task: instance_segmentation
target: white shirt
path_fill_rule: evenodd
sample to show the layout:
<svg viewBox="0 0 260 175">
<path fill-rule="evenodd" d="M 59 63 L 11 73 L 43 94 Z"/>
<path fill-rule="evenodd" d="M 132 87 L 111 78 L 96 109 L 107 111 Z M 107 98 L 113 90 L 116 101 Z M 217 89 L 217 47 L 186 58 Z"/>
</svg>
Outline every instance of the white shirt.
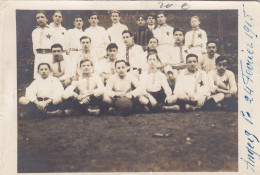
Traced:
<svg viewBox="0 0 260 175">
<path fill-rule="evenodd" d="M 208 78 L 207 74 L 203 71 L 201 70 L 197 70 L 197 72 L 193 74 L 188 72 L 188 71 L 189 70 L 185 69 L 181 71 L 177 79 L 174 91 L 174 95 L 175 95 L 180 99 L 184 96 L 188 95 L 187 96 L 193 101 L 196 101 L 202 96 L 208 97 L 210 95 L 208 85 Z"/>
<path fill-rule="evenodd" d="M 173 39 L 173 32 L 174 28 L 170 26 L 169 26 L 166 24 L 162 25 L 158 25 L 156 29 L 153 32 L 154 36 L 159 40 L 159 45 L 165 45 L 163 44 L 172 45 L 174 40 Z"/>
<path fill-rule="evenodd" d="M 66 29 L 61 25 L 57 27 L 55 27 L 53 22 L 49 24 L 50 29 L 53 30 L 53 41 L 54 43 L 58 43 L 62 45 L 63 46 L 63 50 L 67 50 L 66 49 L 65 39 Z"/>
<path fill-rule="evenodd" d="M 115 61 L 111 61 L 108 57 L 105 57 L 99 61 L 97 67 L 97 71 L 95 72 L 99 75 L 103 73 L 105 73 L 109 76 L 115 74 L 115 66 L 116 58 Z"/>
<path fill-rule="evenodd" d="M 140 85 L 142 89 L 149 93 L 150 92 L 157 92 L 161 90 L 163 87 L 164 93 L 165 91 L 166 96 L 168 96 L 172 95 L 172 93 L 171 89 L 169 85 L 166 77 L 165 74 L 164 74 L 158 70 L 155 72 L 146 72 L 141 74 L 140 81 Z"/>
<path fill-rule="evenodd" d="M 230 94 L 236 94 L 237 92 L 237 87 L 234 73 L 228 70 L 227 69 L 223 75 L 220 75 L 217 70 L 213 70 L 208 73 L 209 81 L 210 92 L 215 93 L 217 89 L 217 88 L 226 89 L 224 90 L 228 90 L 232 93 Z"/>
<path fill-rule="evenodd" d="M 147 63 L 145 55 L 145 53 L 142 48 L 142 46 L 134 44 L 129 50 L 129 61 L 130 67 L 135 68 L 140 68 L 145 69 L 147 67 Z M 126 59 L 126 55 L 124 59 L 125 61 Z"/>
<path fill-rule="evenodd" d="M 62 84 L 57 78 L 52 76 L 53 75 L 49 75 L 46 79 L 42 79 L 40 76 L 35 79 L 26 90 L 26 92 L 25 97 L 29 99 L 32 103 L 33 102 L 39 98 L 49 98 L 53 99 L 53 104 L 57 104 L 61 102 L 62 100 L 62 96 L 64 89 Z"/>
<path fill-rule="evenodd" d="M 61 72 L 59 72 L 58 67 L 59 67 L 58 62 L 55 61 L 53 57 L 53 60 L 50 66 L 51 66 L 53 76 L 58 78 L 61 81 L 63 81 L 72 77 L 73 75 L 71 71 L 71 67 L 70 69 L 71 64 L 70 59 L 67 55 L 63 54 L 63 59 L 64 60 L 60 61 L 61 68 Z"/>
<path fill-rule="evenodd" d="M 175 47 L 176 46 L 171 46 L 170 53 L 171 56 L 170 57 L 169 63 L 172 64 L 176 64 L 181 63 L 181 48 L 177 46 Z M 186 54 L 185 49 L 186 51 L 185 46 L 182 47 L 182 52 L 183 60 L 184 62 L 182 63 L 186 63 L 186 59 L 187 53 Z"/>
<path fill-rule="evenodd" d="M 202 54 L 204 55 L 200 58 L 202 59 L 199 59 L 199 63 L 198 66 L 207 73 L 212 70 L 216 69 L 216 62 L 215 64 L 216 58 L 220 55 L 218 54 L 214 54 L 213 58 L 209 58 L 208 55 L 209 54 Z"/>
<path fill-rule="evenodd" d="M 112 26 L 107 29 L 107 32 L 110 38 L 111 42 L 112 43 L 116 43 L 118 47 L 125 46 L 124 42 L 123 41 L 122 33 L 124 30 L 128 30 L 128 27 L 126 25 L 122 24 L 119 22 L 115 24 L 113 22 Z"/>
<path fill-rule="evenodd" d="M 64 92 L 63 97 L 66 99 L 70 97 L 76 92 L 73 91 L 77 88 L 79 90 L 79 94 L 82 95 L 83 95 L 88 92 L 93 90 L 94 91 L 94 95 L 97 96 L 103 95 L 104 91 L 104 85 L 100 77 L 94 74 L 93 73 L 90 77 L 86 77 L 84 78 L 80 76 L 78 80 L 79 81 L 73 81 L 71 85 L 66 88 Z"/>
<path fill-rule="evenodd" d="M 41 28 L 42 27 L 37 27 L 37 28 L 33 30 L 32 35 L 33 51 L 35 56 L 37 54 L 36 49 L 51 49 L 51 47 L 54 43 L 53 38 L 54 40 L 54 34 L 52 29 L 47 25 L 45 27 Z"/>
<path fill-rule="evenodd" d="M 98 64 L 98 59 L 95 53 L 96 52 L 90 51 L 91 52 L 87 55 L 83 55 L 83 53 L 81 52 L 79 53 L 76 59 L 77 59 L 77 72 L 80 76 L 81 72 L 80 67 L 80 61 L 83 59 L 88 59 L 92 61 L 93 63 L 93 67 L 95 72 L 96 71 Z"/>
<path fill-rule="evenodd" d="M 186 33 L 185 36 L 185 45 L 188 49 L 188 46 L 194 47 L 201 47 L 202 51 L 205 52 L 206 52 L 207 35 L 205 31 L 201 29 L 196 29 L 195 32 L 194 37 L 194 41 L 193 46 L 190 45 L 192 45 L 192 41 L 193 31 L 195 30 L 192 30 Z"/>
<path fill-rule="evenodd" d="M 79 29 L 75 27 L 76 28 L 70 29 L 66 32 L 66 37 L 65 35 L 66 41 L 66 49 L 68 49 L 72 48 L 81 50 L 82 48 L 80 43 L 80 39 L 83 35 L 84 37 L 84 33 L 82 29 Z"/>
<path fill-rule="evenodd" d="M 128 73 L 126 73 L 126 76 L 122 79 L 119 77 L 117 73 L 113 75 L 112 74 L 109 78 L 106 85 L 106 95 L 113 98 L 115 96 L 116 92 L 118 92 L 131 93 L 134 97 L 138 97 L 136 96 L 140 95 L 140 90 L 138 87 L 139 83 L 136 77 L 135 77 Z M 132 89 L 132 84 L 135 88 L 135 90 Z"/>
<path fill-rule="evenodd" d="M 101 26 L 97 26 L 93 27 L 91 26 L 84 31 L 85 35 L 90 37 L 91 39 L 91 47 L 94 48 L 105 48 L 106 50 L 107 45 L 110 43 L 107 31 L 102 27 Z"/>
</svg>

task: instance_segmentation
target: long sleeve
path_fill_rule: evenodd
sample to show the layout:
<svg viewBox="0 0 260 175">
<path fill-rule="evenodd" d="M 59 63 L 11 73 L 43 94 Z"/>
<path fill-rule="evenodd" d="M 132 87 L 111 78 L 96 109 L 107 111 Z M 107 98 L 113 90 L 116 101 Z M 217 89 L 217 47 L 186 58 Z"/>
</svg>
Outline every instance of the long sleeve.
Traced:
<svg viewBox="0 0 260 175">
<path fill-rule="evenodd" d="M 60 81 L 63 81 L 72 77 L 73 77 L 73 74 L 71 70 L 71 65 L 70 61 L 68 57 L 65 56 L 63 57 L 65 62 L 65 67 L 64 74 L 60 77 L 59 78 Z"/>
<path fill-rule="evenodd" d="M 37 100 L 37 80 L 35 80 L 29 85 L 30 86 L 26 88 L 26 90 L 25 97 L 28 98 L 31 102 L 35 102 L 33 101 Z"/>
<path fill-rule="evenodd" d="M 234 95 L 237 93 L 237 87 L 235 77 L 233 72 L 229 71 L 229 81 L 230 89 L 230 93 Z"/>
<path fill-rule="evenodd" d="M 162 86 L 166 95 L 167 96 L 173 95 L 172 94 L 172 92 L 167 80 L 166 76 L 163 74 L 161 74 L 161 76 Z"/>
<path fill-rule="evenodd" d="M 72 97 L 75 92 L 74 91 L 76 88 L 78 84 L 78 81 L 73 81 L 70 86 L 67 87 L 63 93 L 62 97 L 65 99 L 69 99 L 67 98 Z"/>
<path fill-rule="evenodd" d="M 35 56 L 37 54 L 36 49 L 36 31 L 35 29 L 32 33 L 32 40 L 33 52 Z"/>
<path fill-rule="evenodd" d="M 96 76 L 95 79 L 97 85 L 97 89 L 94 90 L 94 96 L 100 96 L 104 94 L 104 88 L 105 90 L 103 82 L 99 76 Z"/>
<path fill-rule="evenodd" d="M 215 70 L 211 71 L 208 73 L 208 75 L 209 89 L 211 93 L 215 93 L 218 87 L 215 85 L 214 80 L 214 74 Z"/>
<path fill-rule="evenodd" d="M 132 85 L 136 88 L 131 92 L 134 97 L 137 98 L 135 97 L 139 96 L 143 94 L 142 89 L 140 86 L 140 83 L 136 77 L 132 77 L 131 79 L 132 83 L 131 81 Z"/>
<path fill-rule="evenodd" d="M 179 75 L 176 81 L 175 87 L 174 90 L 174 95 L 175 95 L 179 98 L 177 99 L 182 99 L 182 97 L 184 97 L 186 95 L 183 89 L 183 84 L 182 79 L 183 81 L 185 77 L 183 75 Z"/>
<path fill-rule="evenodd" d="M 105 94 L 110 97 L 114 97 L 115 96 L 115 92 L 113 90 L 115 78 L 116 77 L 112 75 L 108 80 L 106 86 L 105 90 L 106 90 Z"/>
<path fill-rule="evenodd" d="M 63 85 L 62 84 L 57 78 L 53 77 L 53 88 L 52 86 L 53 90 L 54 90 L 52 96 L 54 106 L 55 105 L 62 102 L 62 95 L 64 91 Z"/>
</svg>

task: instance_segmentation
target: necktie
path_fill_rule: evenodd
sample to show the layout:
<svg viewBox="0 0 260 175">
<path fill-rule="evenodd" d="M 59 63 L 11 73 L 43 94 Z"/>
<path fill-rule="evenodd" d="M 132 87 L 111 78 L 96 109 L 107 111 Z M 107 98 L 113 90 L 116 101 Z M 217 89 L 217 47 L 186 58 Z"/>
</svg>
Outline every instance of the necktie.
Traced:
<svg viewBox="0 0 260 175">
<path fill-rule="evenodd" d="M 180 62 L 183 63 L 184 63 L 183 55 L 182 50 L 183 49 L 181 45 L 180 50 Z"/>
<path fill-rule="evenodd" d="M 113 63 L 110 64 L 111 70 L 111 75 L 115 74 L 115 70 L 114 65 Z"/>
<path fill-rule="evenodd" d="M 89 89 L 89 77 L 87 77 L 86 80 L 86 87 L 88 91 Z"/>
<path fill-rule="evenodd" d="M 192 35 L 191 45 L 193 48 L 194 44 L 195 38 L 196 29 L 194 29 Z"/>
<path fill-rule="evenodd" d="M 126 62 L 128 66 L 130 65 L 129 60 L 129 52 L 130 48 L 132 48 L 134 44 L 132 44 L 128 47 L 127 45 L 126 50 Z"/>
<path fill-rule="evenodd" d="M 40 28 L 41 31 L 40 36 L 40 40 L 39 43 L 41 47 L 43 41 L 44 35 L 44 28 Z"/>
<path fill-rule="evenodd" d="M 58 71 L 61 72 L 61 63 L 62 62 L 58 61 Z"/>
</svg>

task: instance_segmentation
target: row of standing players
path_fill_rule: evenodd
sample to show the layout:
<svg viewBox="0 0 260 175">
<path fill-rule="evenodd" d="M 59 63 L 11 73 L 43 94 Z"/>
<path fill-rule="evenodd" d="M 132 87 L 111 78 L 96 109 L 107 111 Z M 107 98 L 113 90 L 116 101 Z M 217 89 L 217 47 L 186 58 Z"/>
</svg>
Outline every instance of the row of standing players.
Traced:
<svg viewBox="0 0 260 175">
<path fill-rule="evenodd" d="M 147 46 L 142 48 L 134 42 L 136 35 L 126 30 L 123 31 L 121 36 L 126 47 L 126 58 L 122 59 L 118 45 L 114 43 L 109 44 L 106 49 L 106 56 L 99 57 L 95 55 L 96 51 L 92 44 L 93 39 L 87 36 L 81 36 L 79 40 L 82 49 L 75 50 L 78 54 L 71 55 L 72 48 L 66 51 L 70 57 L 63 53 L 63 46 L 60 44 L 51 45 L 49 61 L 47 61 L 46 52 L 39 53 L 45 55 L 45 60 L 37 65 L 37 69 L 39 74 L 31 85 L 27 88 L 25 97 L 20 98 L 19 103 L 26 105 L 28 110 L 44 111 L 49 114 L 61 114 L 61 102 L 63 98 L 62 108 L 66 114 L 70 114 L 73 110 L 99 114 L 101 105 L 103 110 L 107 108 L 112 112 L 116 106 L 123 111 L 127 111 L 127 109 L 132 109 L 132 103 L 136 107 L 147 111 L 154 110 L 195 110 L 204 106 L 208 109 L 213 109 L 217 107 L 224 107 L 228 109 L 234 108 L 237 101 L 235 97 L 237 90 L 234 74 L 230 71 L 226 70 L 228 62 L 227 58 L 220 56 L 216 54 L 217 46 L 215 42 L 209 42 L 205 45 L 207 54 L 203 54 L 204 50 L 202 46 L 194 46 L 195 50 L 191 51 L 194 47 L 188 46 L 185 50 L 184 39 L 184 32 L 176 27 L 172 34 L 174 42 L 173 47 L 168 47 L 168 50 L 162 51 L 159 46 L 160 40 L 153 36 L 149 38 Z M 139 52 L 133 51 L 131 55 L 131 49 L 140 47 Z M 174 53 L 173 48 L 177 48 Z M 178 59 L 173 59 L 177 55 Z M 111 13 L 115 15 L 119 13 Z M 62 82 L 63 86 L 58 82 Z M 126 108 L 123 107 L 125 103 Z M 195 40 L 194 36 L 191 37 Z"/>
</svg>

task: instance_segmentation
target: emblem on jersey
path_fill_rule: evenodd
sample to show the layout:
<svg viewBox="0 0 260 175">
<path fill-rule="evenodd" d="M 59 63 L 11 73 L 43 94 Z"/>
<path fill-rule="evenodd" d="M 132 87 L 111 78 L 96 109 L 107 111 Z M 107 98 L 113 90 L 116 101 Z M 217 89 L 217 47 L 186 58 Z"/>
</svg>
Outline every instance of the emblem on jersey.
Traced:
<svg viewBox="0 0 260 175">
<path fill-rule="evenodd" d="M 199 82 L 200 86 L 200 87 L 204 85 L 203 81 L 202 80 Z"/>
<path fill-rule="evenodd" d="M 167 32 L 166 33 L 169 37 L 169 32 Z"/>
<path fill-rule="evenodd" d="M 223 82 L 226 86 L 230 83 L 229 82 L 228 80 L 224 80 Z"/>
<path fill-rule="evenodd" d="M 200 32 L 198 35 L 198 38 L 202 38 L 202 34 Z"/>
<path fill-rule="evenodd" d="M 62 35 L 64 35 L 64 32 L 62 32 Z"/>
<path fill-rule="evenodd" d="M 52 36 L 53 35 L 48 34 L 47 33 L 46 38 L 50 39 Z"/>
</svg>

